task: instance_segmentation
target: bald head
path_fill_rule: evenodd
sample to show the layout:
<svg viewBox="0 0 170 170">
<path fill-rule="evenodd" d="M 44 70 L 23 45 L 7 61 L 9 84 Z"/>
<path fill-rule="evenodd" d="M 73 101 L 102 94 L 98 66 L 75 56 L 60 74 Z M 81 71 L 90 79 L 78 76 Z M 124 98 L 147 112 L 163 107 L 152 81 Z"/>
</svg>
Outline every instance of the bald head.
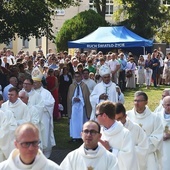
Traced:
<svg viewBox="0 0 170 170">
<path fill-rule="evenodd" d="M 34 139 L 37 140 L 39 140 L 39 136 L 39 131 L 36 125 L 35 125 L 31 123 L 25 123 L 17 127 L 17 129 L 15 131 L 15 138 L 16 140 L 20 140 L 21 136 L 26 136 L 24 135 L 29 136 L 29 134 L 33 134 L 37 136 L 35 137 L 38 138 L 38 139 Z"/>
<path fill-rule="evenodd" d="M 162 104 L 165 110 L 166 115 L 167 114 L 170 114 L 170 96 L 167 96 L 163 98 L 163 104 Z"/>
<path fill-rule="evenodd" d="M 170 96 L 170 88 L 166 88 L 165 90 L 164 88 L 162 95 L 162 99 L 167 96 Z"/>
</svg>

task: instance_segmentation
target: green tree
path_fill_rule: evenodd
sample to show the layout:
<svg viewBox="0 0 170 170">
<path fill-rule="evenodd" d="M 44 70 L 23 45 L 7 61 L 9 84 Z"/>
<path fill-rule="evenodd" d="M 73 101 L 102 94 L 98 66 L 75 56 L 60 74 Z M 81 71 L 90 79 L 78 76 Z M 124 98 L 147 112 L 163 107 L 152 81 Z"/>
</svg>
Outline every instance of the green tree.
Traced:
<svg viewBox="0 0 170 170">
<path fill-rule="evenodd" d="M 164 22 L 166 14 L 166 11 L 160 5 L 160 0 L 154 0 L 150 1 L 146 0 L 116 0 L 117 4 L 119 4 L 117 10 L 114 14 L 115 18 L 119 15 L 116 14 L 119 14 L 123 12 L 123 21 L 119 21 L 122 19 L 120 17 L 119 20 L 118 24 L 124 25 L 129 28 L 133 30 L 136 33 L 146 38 L 152 38 L 158 28 L 160 28 L 162 23 Z"/>
<path fill-rule="evenodd" d="M 160 28 L 159 28 L 155 34 L 154 38 L 156 41 L 157 42 L 161 43 L 163 42 L 169 44 L 170 44 L 170 23 L 169 19 L 170 17 L 170 12 L 169 7 L 165 6 L 164 5 L 164 9 L 167 11 L 167 15 L 165 20 L 162 24 Z"/>
<path fill-rule="evenodd" d="M 67 50 L 68 47 L 67 44 L 68 41 L 74 40 L 82 38 L 98 28 L 100 26 L 107 26 L 109 25 L 99 14 L 92 10 L 88 10 L 80 13 L 71 19 L 64 22 L 63 26 L 62 27 L 58 33 L 56 37 L 56 43 L 57 49 L 58 51 L 62 51 Z"/>
<path fill-rule="evenodd" d="M 54 9 L 57 7 L 67 7 L 71 5 L 76 5 L 73 0 L 30 0 L 0 0 L 0 43 L 6 43 L 10 41 L 10 39 L 11 39 L 15 38 L 15 34 L 16 34 L 20 37 L 24 37 L 23 38 L 28 40 L 29 36 L 33 36 L 37 37 L 46 36 L 50 39 L 54 38 L 52 30 L 51 14 L 52 16 L 54 12 L 53 8 Z"/>
</svg>

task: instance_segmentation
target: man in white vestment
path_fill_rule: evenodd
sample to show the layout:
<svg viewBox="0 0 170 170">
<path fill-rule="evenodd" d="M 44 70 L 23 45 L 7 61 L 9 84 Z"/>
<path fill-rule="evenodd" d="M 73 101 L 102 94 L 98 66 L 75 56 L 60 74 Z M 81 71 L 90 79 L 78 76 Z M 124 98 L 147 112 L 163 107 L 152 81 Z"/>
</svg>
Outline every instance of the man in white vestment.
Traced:
<svg viewBox="0 0 170 170">
<path fill-rule="evenodd" d="M 69 87 L 67 101 L 68 116 L 70 120 L 70 136 L 72 139 L 72 141 L 76 141 L 81 139 L 81 133 L 83 124 L 90 118 L 91 111 L 91 107 L 89 99 L 90 92 L 87 86 L 83 81 L 82 83 L 82 78 L 80 72 L 75 72 L 75 77 L 74 75 L 75 81 Z"/>
<path fill-rule="evenodd" d="M 7 111 L 5 110 L 10 110 L 13 114 L 13 115 L 16 120 L 18 125 L 19 125 L 25 122 L 28 122 L 29 118 L 28 113 L 28 109 L 26 104 L 22 102 L 23 101 L 19 98 L 18 97 L 18 89 L 15 87 L 11 87 L 8 92 L 8 96 L 9 100 L 8 100 L 2 104 L 2 109 L 5 113 Z"/>
<path fill-rule="evenodd" d="M 100 125 L 102 125 L 101 131 L 102 135 L 101 139 L 100 141 L 103 146 L 118 158 L 118 165 L 120 170 L 140 170 L 139 167 L 138 160 L 136 156 L 135 148 L 132 136 L 130 131 L 124 127 L 123 127 L 122 123 L 119 122 L 115 120 L 115 114 L 116 112 L 114 103 L 110 101 L 104 101 L 100 103 L 99 103 L 96 108 L 96 115 L 95 115 Z"/>
<path fill-rule="evenodd" d="M 94 88 L 90 96 L 90 100 L 92 107 L 92 113 L 90 119 L 93 120 L 95 119 L 96 105 L 103 101 L 108 100 L 114 102 L 118 102 L 118 94 L 116 90 L 116 85 L 115 83 L 111 81 L 111 72 L 110 68 L 106 65 L 102 65 L 99 70 L 99 73 L 102 78 L 102 82 L 98 83 Z"/>
<path fill-rule="evenodd" d="M 39 137 L 39 133 L 38 129 L 34 124 L 30 123 L 24 123 L 17 128 L 15 132 L 15 140 L 14 142 L 16 149 L 14 149 L 11 153 L 9 157 L 6 161 L 0 163 L 0 169 L 3 170 L 61 170 L 61 168 L 55 163 L 45 157 L 39 148 L 39 144 L 40 142 Z"/>
<path fill-rule="evenodd" d="M 60 167 L 64 170 L 118 170 L 117 162 L 118 164 L 118 162 L 116 157 L 108 151 L 100 144 L 98 144 L 99 139 L 100 141 L 101 136 L 100 129 L 100 125 L 96 122 L 92 120 L 87 122 L 83 125 L 83 129 L 81 133 L 82 138 L 84 142 L 79 148 L 69 153 L 65 158 L 60 165 Z"/>
<path fill-rule="evenodd" d="M 126 112 L 128 117 L 131 121 L 136 123 L 140 126 L 142 127 L 142 128 L 145 132 L 146 133 L 149 144 L 148 155 L 147 161 L 147 165 L 146 169 L 149 170 L 158 170 L 159 168 L 162 164 L 161 158 L 162 156 L 162 147 L 163 131 L 163 127 L 161 121 L 161 119 L 155 114 L 151 112 L 147 105 L 148 101 L 148 97 L 146 93 L 141 91 L 137 91 L 134 95 L 134 107 L 133 109 Z"/>
<path fill-rule="evenodd" d="M 154 113 L 160 113 L 164 111 L 164 108 L 162 104 L 163 100 L 164 97 L 169 96 L 170 96 L 170 89 L 168 88 L 167 88 L 163 90 L 162 95 L 162 99 L 161 99 L 158 107 L 156 107 L 156 110 L 155 108 Z"/>
<path fill-rule="evenodd" d="M 170 168 L 170 96 L 167 96 L 163 98 L 163 102 L 162 104 L 164 109 L 160 112 L 157 112 L 157 114 L 161 119 L 163 127 L 163 149 L 162 166 L 162 170 L 169 170 Z"/>
<path fill-rule="evenodd" d="M 44 127 L 45 128 L 41 129 L 42 131 L 42 136 L 43 152 L 47 158 L 49 158 L 51 154 L 52 151 L 52 147 L 55 146 L 55 141 L 53 129 L 53 115 L 54 103 L 55 101 L 53 97 L 49 91 L 42 87 L 42 83 L 41 81 L 43 76 L 41 72 L 37 66 L 32 72 L 32 78 L 34 82 L 34 88 L 36 92 L 40 94 L 42 98 L 45 105 L 43 112 L 42 119 L 42 123 Z"/>
<path fill-rule="evenodd" d="M 16 77 L 11 77 L 9 80 L 9 84 L 5 87 L 3 91 L 3 95 L 4 101 L 7 101 L 8 99 L 8 92 L 11 87 L 16 87 L 18 83 L 18 82 Z"/>
<path fill-rule="evenodd" d="M 41 95 L 37 93 L 34 89 L 33 84 L 34 82 L 32 78 L 28 78 L 24 80 L 23 85 L 23 89 L 28 93 L 29 97 L 28 105 L 32 105 L 36 107 L 39 112 L 40 116 L 41 117 L 42 117 L 42 113 L 44 109 L 45 106 L 43 101 Z"/>
<path fill-rule="evenodd" d="M 138 160 L 140 170 L 146 170 L 147 160 L 147 152 L 149 148 L 149 145 L 146 134 L 141 127 L 137 124 L 129 120 L 129 119 L 126 114 L 126 110 L 122 103 L 116 103 L 116 113 L 115 118 L 116 120 L 121 122 L 124 126 L 126 128 L 130 131 L 135 145 L 135 149 Z"/>
<path fill-rule="evenodd" d="M 13 116 L 12 112 L 8 111 L 2 112 L 4 111 L 0 110 L 0 162 L 1 162 L 7 159 L 10 154 L 10 153 L 14 148 L 14 143 L 13 145 L 14 139 L 14 132 L 17 127 L 17 123 L 14 117 Z"/>
<path fill-rule="evenodd" d="M 29 96 L 27 92 L 23 90 L 22 89 L 19 93 L 19 97 L 27 106 L 28 107 L 29 121 L 30 122 L 34 124 L 38 127 L 40 140 L 42 141 L 41 126 L 41 121 L 40 117 L 41 119 L 38 109 L 34 106 L 29 104 Z M 40 144 L 41 147 L 39 148 L 42 148 L 42 144 Z"/>
<path fill-rule="evenodd" d="M 91 93 L 96 85 L 96 82 L 93 80 L 89 78 L 89 71 L 86 67 L 83 71 L 83 80 L 82 81 L 87 85 L 90 92 Z"/>
</svg>

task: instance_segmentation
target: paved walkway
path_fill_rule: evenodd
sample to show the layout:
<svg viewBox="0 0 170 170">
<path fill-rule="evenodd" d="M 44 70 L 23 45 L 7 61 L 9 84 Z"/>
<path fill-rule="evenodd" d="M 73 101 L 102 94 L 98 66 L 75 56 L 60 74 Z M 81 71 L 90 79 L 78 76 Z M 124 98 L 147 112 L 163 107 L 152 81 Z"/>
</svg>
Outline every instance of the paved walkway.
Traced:
<svg viewBox="0 0 170 170">
<path fill-rule="evenodd" d="M 67 149 L 61 150 L 62 149 L 58 149 L 54 147 L 52 153 L 50 157 L 50 159 L 60 165 L 60 164 L 65 157 L 71 150 Z"/>
</svg>

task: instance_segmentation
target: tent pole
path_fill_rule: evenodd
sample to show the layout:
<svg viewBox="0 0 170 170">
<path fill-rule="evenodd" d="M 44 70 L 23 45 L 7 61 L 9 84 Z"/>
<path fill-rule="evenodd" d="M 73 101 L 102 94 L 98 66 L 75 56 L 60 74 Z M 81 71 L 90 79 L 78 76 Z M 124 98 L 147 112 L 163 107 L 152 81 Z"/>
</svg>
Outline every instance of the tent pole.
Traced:
<svg viewBox="0 0 170 170">
<path fill-rule="evenodd" d="M 143 55 L 145 55 L 145 46 L 143 46 Z"/>
</svg>

